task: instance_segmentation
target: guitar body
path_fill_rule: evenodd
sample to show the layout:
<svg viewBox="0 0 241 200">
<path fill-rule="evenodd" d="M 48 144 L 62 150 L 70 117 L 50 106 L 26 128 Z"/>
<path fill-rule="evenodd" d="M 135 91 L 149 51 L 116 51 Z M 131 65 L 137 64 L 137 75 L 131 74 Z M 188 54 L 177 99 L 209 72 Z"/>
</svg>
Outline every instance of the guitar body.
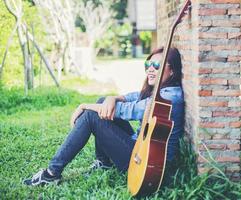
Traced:
<svg viewBox="0 0 241 200">
<path fill-rule="evenodd" d="M 161 184 L 163 177 L 165 169 L 165 165 L 167 150 L 168 141 L 173 127 L 173 123 L 170 119 L 171 108 L 171 104 L 166 102 L 164 103 L 160 102 L 156 102 L 154 108 L 154 113 L 152 117 L 149 121 L 143 120 L 144 125 L 143 125 L 133 150 L 129 166 L 128 173 L 128 186 L 130 191 L 133 196 L 146 195 L 150 194 L 157 191 Z M 162 110 L 164 112 L 159 112 Z"/>
</svg>

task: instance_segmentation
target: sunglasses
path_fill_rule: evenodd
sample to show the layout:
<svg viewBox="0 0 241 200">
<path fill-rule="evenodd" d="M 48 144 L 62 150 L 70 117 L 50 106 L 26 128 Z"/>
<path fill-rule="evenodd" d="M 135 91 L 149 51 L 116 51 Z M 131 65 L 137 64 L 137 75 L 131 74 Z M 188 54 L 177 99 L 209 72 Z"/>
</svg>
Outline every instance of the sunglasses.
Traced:
<svg viewBox="0 0 241 200">
<path fill-rule="evenodd" d="M 145 70 L 148 70 L 152 65 L 157 71 L 160 67 L 160 62 L 156 61 L 152 61 L 149 60 L 145 61 L 144 66 L 145 66 Z"/>
</svg>

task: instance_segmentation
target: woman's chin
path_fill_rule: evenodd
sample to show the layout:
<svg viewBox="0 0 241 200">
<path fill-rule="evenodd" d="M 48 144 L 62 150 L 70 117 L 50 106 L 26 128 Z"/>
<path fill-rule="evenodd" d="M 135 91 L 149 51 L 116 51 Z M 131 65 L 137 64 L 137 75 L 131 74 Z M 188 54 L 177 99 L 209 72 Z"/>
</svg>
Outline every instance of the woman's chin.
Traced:
<svg viewBox="0 0 241 200">
<path fill-rule="evenodd" d="M 155 84 L 155 80 L 149 80 L 148 83 L 150 86 L 154 86 Z"/>
</svg>

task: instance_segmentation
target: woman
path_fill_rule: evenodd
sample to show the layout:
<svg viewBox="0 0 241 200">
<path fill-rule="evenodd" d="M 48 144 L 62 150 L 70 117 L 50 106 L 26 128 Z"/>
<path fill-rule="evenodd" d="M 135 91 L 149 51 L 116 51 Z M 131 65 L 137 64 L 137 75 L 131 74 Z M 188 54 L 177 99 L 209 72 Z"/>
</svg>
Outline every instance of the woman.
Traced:
<svg viewBox="0 0 241 200">
<path fill-rule="evenodd" d="M 48 168 L 40 171 L 31 178 L 24 181 L 25 185 L 42 185 L 54 182 L 59 182 L 61 178 L 61 174 L 66 165 L 78 154 L 85 145 L 92 132 L 95 137 L 95 142 L 96 160 L 92 168 L 100 168 L 107 169 L 114 164 L 120 172 L 125 172 L 128 168 L 131 155 L 140 127 L 138 129 L 136 134 L 128 121 L 131 120 L 139 120 L 141 122 L 146 106 L 150 103 L 152 93 L 160 64 L 163 48 L 159 48 L 150 55 L 149 55 L 145 63 L 145 69 L 147 76 L 141 92 L 136 92 L 130 93 L 124 96 L 109 96 L 104 99 L 100 99 L 96 104 L 81 104 L 72 115 L 71 121 L 72 129 L 66 139 L 50 162 Z M 167 153 L 167 161 L 172 162 L 178 151 L 178 141 L 183 132 L 183 94 L 181 84 L 181 67 L 182 69 L 180 54 L 176 48 L 171 48 L 168 53 L 167 64 L 165 68 L 161 84 L 160 96 L 165 99 L 172 100 L 172 109 L 171 118 L 174 122 L 174 127 L 169 141 Z"/>
</svg>

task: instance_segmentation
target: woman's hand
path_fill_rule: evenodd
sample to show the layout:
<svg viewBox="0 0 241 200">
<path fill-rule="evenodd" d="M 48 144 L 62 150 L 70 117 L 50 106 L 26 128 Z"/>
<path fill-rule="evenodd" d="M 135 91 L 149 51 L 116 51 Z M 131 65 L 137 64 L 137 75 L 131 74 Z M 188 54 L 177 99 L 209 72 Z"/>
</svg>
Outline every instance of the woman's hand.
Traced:
<svg viewBox="0 0 241 200">
<path fill-rule="evenodd" d="M 115 105 L 117 98 L 113 96 L 108 96 L 104 101 L 102 104 L 80 104 L 77 109 L 76 109 L 72 115 L 70 123 L 72 128 L 73 128 L 74 124 L 77 119 L 82 113 L 85 109 L 90 110 L 92 110 L 98 113 L 99 117 L 102 119 L 109 120 L 113 120 L 115 112 Z"/>
<path fill-rule="evenodd" d="M 115 108 L 116 98 L 112 96 L 108 96 L 101 105 L 99 110 L 98 113 L 98 114 L 101 119 L 112 120 L 113 120 L 115 112 Z"/>
<path fill-rule="evenodd" d="M 72 115 L 70 122 L 71 127 L 72 129 L 78 117 L 81 115 L 85 108 L 85 104 L 80 104 L 77 108 Z"/>
</svg>

